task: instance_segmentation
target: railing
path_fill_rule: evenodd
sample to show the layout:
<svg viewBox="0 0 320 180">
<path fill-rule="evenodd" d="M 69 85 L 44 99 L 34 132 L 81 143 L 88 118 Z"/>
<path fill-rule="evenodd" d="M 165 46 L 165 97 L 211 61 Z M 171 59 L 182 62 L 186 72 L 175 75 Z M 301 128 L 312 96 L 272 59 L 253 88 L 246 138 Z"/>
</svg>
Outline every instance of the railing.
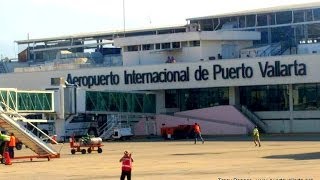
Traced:
<svg viewBox="0 0 320 180">
<path fill-rule="evenodd" d="M 113 118 L 109 120 L 107 120 L 107 121 L 100 129 L 99 127 L 99 132 L 101 132 L 100 136 L 98 137 L 103 137 L 103 139 L 107 139 L 110 138 L 110 137 L 113 133 L 114 128 L 118 127 L 119 126 L 119 122 L 121 122 L 117 119 L 119 118 Z M 104 129 L 103 127 L 104 125 Z"/>
<path fill-rule="evenodd" d="M 274 51 L 277 49 L 281 49 L 281 44 L 279 43 L 274 44 L 268 45 L 270 46 L 263 51 L 263 52 L 256 56 L 260 57 L 271 56 L 272 56 Z"/>
<path fill-rule="evenodd" d="M 41 136 L 47 138 L 52 142 L 56 144 L 58 144 L 58 142 L 51 137 L 45 133 L 40 129 L 32 123 L 28 121 L 29 120 L 22 116 L 14 110 L 12 109 L 4 103 L 2 102 L 0 102 L 1 104 L 1 109 L 4 112 L 2 113 L 8 114 L 11 118 L 12 119 L 16 121 L 20 120 L 21 121 L 26 123 L 32 127 L 33 128 L 33 132 L 35 131 L 39 132 Z M 6 107 L 4 108 L 2 108 L 2 107 Z M 33 136 L 35 136 L 34 134 Z"/>
<path fill-rule="evenodd" d="M 260 119 L 257 115 L 252 112 L 245 106 L 241 105 L 242 106 L 234 106 L 241 112 L 250 120 L 264 132 L 268 132 L 268 125 Z"/>
<path fill-rule="evenodd" d="M 98 135 L 101 136 L 104 132 L 108 125 L 108 121 L 106 121 L 102 126 L 98 127 L 98 131 L 97 129 L 98 132 Z"/>
</svg>

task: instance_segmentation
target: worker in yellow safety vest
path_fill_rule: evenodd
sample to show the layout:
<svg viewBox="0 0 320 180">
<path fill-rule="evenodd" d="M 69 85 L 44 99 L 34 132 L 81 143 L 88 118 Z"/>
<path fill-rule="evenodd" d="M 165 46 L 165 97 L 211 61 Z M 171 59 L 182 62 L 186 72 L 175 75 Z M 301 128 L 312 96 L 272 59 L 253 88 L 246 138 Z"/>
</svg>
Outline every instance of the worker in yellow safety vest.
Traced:
<svg viewBox="0 0 320 180">
<path fill-rule="evenodd" d="M 255 146 L 259 145 L 259 147 L 261 147 L 259 133 L 259 131 L 256 125 L 255 128 L 253 130 L 253 135 Z"/>
</svg>

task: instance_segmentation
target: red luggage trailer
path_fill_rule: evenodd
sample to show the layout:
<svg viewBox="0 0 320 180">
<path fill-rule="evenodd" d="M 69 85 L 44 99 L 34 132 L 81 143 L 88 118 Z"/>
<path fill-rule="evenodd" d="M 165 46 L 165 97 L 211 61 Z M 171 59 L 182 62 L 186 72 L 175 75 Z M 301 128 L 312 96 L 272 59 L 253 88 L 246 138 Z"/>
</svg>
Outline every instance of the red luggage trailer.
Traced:
<svg viewBox="0 0 320 180">
<path fill-rule="evenodd" d="M 74 136 L 71 136 L 69 140 L 70 142 L 71 154 L 75 154 L 77 152 L 81 152 L 82 154 L 86 154 L 86 152 L 91 153 L 93 151 L 97 151 L 98 153 L 102 153 L 102 148 L 100 148 L 104 145 L 100 143 L 98 144 L 86 144 L 78 142 L 77 143 L 74 137 Z"/>
</svg>

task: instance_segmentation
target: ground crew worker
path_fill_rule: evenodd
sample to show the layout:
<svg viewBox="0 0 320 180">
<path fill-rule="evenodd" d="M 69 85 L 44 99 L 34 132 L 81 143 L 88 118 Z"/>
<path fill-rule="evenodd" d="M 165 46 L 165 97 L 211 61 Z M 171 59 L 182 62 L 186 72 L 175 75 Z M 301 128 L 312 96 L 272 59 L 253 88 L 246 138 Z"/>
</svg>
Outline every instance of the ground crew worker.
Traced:
<svg viewBox="0 0 320 180">
<path fill-rule="evenodd" d="M 259 147 L 261 147 L 259 135 L 259 131 L 257 126 L 255 126 L 255 128 L 253 130 L 253 134 L 255 146 L 259 145 Z"/>
<path fill-rule="evenodd" d="M 13 132 L 12 134 L 11 132 L 9 146 L 8 145 L 9 154 L 10 158 L 14 158 L 14 149 L 16 145 L 16 139 Z"/>
<path fill-rule="evenodd" d="M 201 129 L 199 124 L 195 123 L 194 127 L 195 139 L 194 144 L 198 143 L 197 142 L 197 138 L 199 137 L 202 141 L 202 144 L 204 144 L 204 141 L 201 135 Z"/>
<path fill-rule="evenodd" d="M 127 178 L 127 180 L 131 180 L 131 176 L 132 164 L 133 160 L 131 152 L 129 155 L 128 151 L 124 151 L 124 154 L 122 158 L 121 158 L 119 162 L 122 162 L 122 171 L 121 175 L 120 180 L 124 180 L 125 178 L 126 176 Z"/>
</svg>

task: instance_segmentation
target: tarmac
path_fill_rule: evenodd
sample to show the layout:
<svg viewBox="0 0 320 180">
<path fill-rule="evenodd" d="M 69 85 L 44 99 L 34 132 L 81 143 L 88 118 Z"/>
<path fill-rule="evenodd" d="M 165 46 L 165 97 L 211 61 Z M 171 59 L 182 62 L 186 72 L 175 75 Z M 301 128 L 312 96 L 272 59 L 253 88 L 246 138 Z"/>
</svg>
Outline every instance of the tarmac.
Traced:
<svg viewBox="0 0 320 180">
<path fill-rule="evenodd" d="M 300 179 L 307 180 L 313 180 L 320 179 L 320 135 L 312 134 L 314 135 L 292 135 L 288 136 L 276 135 L 261 136 L 261 147 L 256 147 L 250 137 L 205 137 L 205 144 L 199 142 L 195 145 L 192 139 L 186 140 L 163 140 L 159 138 L 135 139 L 131 141 L 119 142 L 112 141 L 103 143 L 103 151 L 100 155 L 95 151 L 90 154 L 82 154 L 78 151 L 74 156 L 70 152 L 69 143 L 54 145 L 54 149 L 60 150 L 61 157 L 49 161 L 46 159 L 33 159 L 33 161 L 26 159 L 12 160 L 13 165 L 0 165 L 0 179 L 37 179 L 35 180 L 66 179 L 86 180 L 89 179 L 102 179 L 107 180 L 120 179 L 121 169 L 121 164 L 119 161 L 123 154 L 124 150 L 131 152 L 134 160 L 133 164 L 132 179 L 137 180 L 209 180 L 213 179 L 224 180 L 249 179 L 270 180 L 296 180 Z M 24 147 L 21 151 L 15 151 L 15 156 L 34 155 L 32 151 Z"/>
</svg>

